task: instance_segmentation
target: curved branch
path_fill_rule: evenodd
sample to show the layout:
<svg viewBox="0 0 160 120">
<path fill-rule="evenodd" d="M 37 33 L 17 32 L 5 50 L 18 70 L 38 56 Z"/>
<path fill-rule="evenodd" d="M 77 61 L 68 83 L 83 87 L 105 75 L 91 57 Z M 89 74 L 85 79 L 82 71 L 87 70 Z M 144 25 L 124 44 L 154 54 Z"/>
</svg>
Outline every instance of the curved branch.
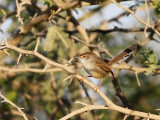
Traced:
<svg viewBox="0 0 160 120">
<path fill-rule="evenodd" d="M 150 29 L 154 30 L 155 33 L 159 36 L 160 36 L 160 33 L 153 25 L 149 24 L 143 20 L 134 13 L 135 12 L 131 10 L 118 3 L 116 0 L 111 0 L 111 2 L 115 4 L 126 11 L 133 15 L 137 20 L 149 28 L 152 28 Z"/>
<path fill-rule="evenodd" d="M 79 2 L 79 0 L 67 0 L 64 2 L 60 0 L 52 0 L 52 2 L 60 8 L 62 8 L 64 10 L 75 7 Z"/>
<path fill-rule="evenodd" d="M 85 112 L 90 110 L 103 109 L 115 110 L 119 112 L 123 113 L 127 115 L 129 115 L 141 117 L 147 118 L 149 117 L 151 119 L 160 119 L 160 116 L 148 113 L 141 112 L 139 111 L 131 110 L 127 108 L 123 108 L 116 105 L 115 105 L 111 107 L 106 107 L 102 105 L 86 105 L 86 107 L 82 108 L 72 112 L 69 114 L 60 119 L 61 120 L 65 120 L 70 118 L 75 115 Z"/>
<path fill-rule="evenodd" d="M 105 34 L 115 32 L 122 32 L 126 33 L 131 32 L 144 32 L 145 28 L 133 28 L 129 29 L 125 28 L 115 27 L 112 29 L 105 29 L 107 30 L 99 29 L 88 29 L 85 31 L 93 33 L 91 32 L 95 33 L 94 32 Z M 78 32 L 78 30 L 68 31 L 70 30 L 66 30 L 64 31 L 70 34 L 73 34 Z M 149 28 L 145 31 L 149 32 L 152 32 L 152 29 Z"/>
<path fill-rule="evenodd" d="M 22 54 L 26 54 L 33 55 L 39 58 L 44 61 L 48 64 L 55 66 L 64 70 L 69 73 L 74 75 L 74 77 L 78 79 L 80 82 L 82 78 L 82 76 L 81 76 L 73 71 L 73 70 L 68 67 L 68 66 L 57 63 L 53 61 L 52 61 L 36 51 L 32 51 L 24 50 L 14 46 L 8 44 L 7 43 L 6 48 L 11 49 L 18 52 Z M 99 96 L 101 96 L 101 98 L 105 101 L 107 105 L 110 110 L 114 110 L 125 114 L 135 116 L 147 118 L 148 117 L 148 113 L 146 113 L 142 112 L 129 109 L 125 108 L 119 106 L 114 104 L 107 96 L 98 89 L 97 91 L 96 91 Z M 96 89 L 96 86 L 91 82 L 86 79 L 84 79 L 83 82 L 87 85 L 94 90 L 95 87 Z M 153 114 L 149 114 L 149 117 L 152 119 L 160 119 L 160 116 L 158 115 Z"/>
<path fill-rule="evenodd" d="M 43 69 L 29 68 L 12 68 L 8 67 L 0 66 L 0 71 L 14 72 L 29 72 L 40 73 L 44 73 L 57 72 L 62 71 L 62 69 L 60 68 L 51 68 L 53 69 L 49 68 L 51 69 L 45 69 L 47 70 Z"/>
<path fill-rule="evenodd" d="M 18 106 L 8 99 L 3 95 L 2 94 L 0 91 L 0 97 L 4 100 L 0 103 L 5 102 L 9 103 L 13 108 L 14 106 L 15 110 L 16 108 L 22 117 L 23 116 L 24 119 L 27 120 L 29 119 L 25 116 L 27 115 L 22 111 L 23 108 L 18 107 Z"/>
<path fill-rule="evenodd" d="M 134 71 L 134 72 L 139 73 L 146 72 L 147 70 L 147 68 L 136 67 L 129 65 L 125 63 L 124 63 L 117 65 L 113 65 L 112 68 L 117 69 L 122 69 Z M 156 74 L 159 74 L 160 72 L 160 70 L 155 71 Z"/>
<path fill-rule="evenodd" d="M 110 108 L 103 106 L 105 105 L 87 105 L 86 107 L 76 110 L 67 115 L 60 119 L 58 120 L 66 120 L 78 114 L 89 111 L 93 110 L 104 109 L 108 109 Z"/>
<path fill-rule="evenodd" d="M 117 69 L 122 69 L 129 70 L 139 73 L 148 71 L 147 70 L 147 68 L 143 68 L 131 66 L 125 63 L 124 63 L 117 65 L 113 65 L 112 68 Z"/>
<path fill-rule="evenodd" d="M 48 9 L 44 12 L 44 13 L 40 15 L 35 17 L 29 21 L 29 22 L 24 25 L 20 27 L 19 28 L 17 31 L 9 41 L 10 44 L 15 45 L 18 43 L 19 43 L 19 42 L 24 36 L 24 34 L 28 33 L 33 27 L 43 21 L 47 20 L 49 17 L 51 13 L 51 10 L 55 10 L 56 12 L 57 8 L 56 7 L 52 7 Z M 0 52 L 1 55 L 3 53 L 1 52 Z"/>
</svg>

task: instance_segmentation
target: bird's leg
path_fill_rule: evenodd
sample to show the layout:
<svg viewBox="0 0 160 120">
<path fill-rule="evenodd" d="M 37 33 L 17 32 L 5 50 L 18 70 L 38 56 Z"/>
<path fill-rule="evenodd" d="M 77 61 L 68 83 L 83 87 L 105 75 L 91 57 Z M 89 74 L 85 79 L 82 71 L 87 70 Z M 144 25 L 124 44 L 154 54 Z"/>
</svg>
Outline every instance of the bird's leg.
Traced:
<svg viewBox="0 0 160 120">
<path fill-rule="evenodd" d="M 84 76 L 79 80 L 82 82 L 84 82 L 82 81 L 88 77 L 93 77 L 91 76 Z"/>
<path fill-rule="evenodd" d="M 95 92 L 99 89 L 104 79 L 104 77 L 103 77 L 99 85 L 100 86 L 98 86 L 94 88 L 95 90 Z"/>
</svg>

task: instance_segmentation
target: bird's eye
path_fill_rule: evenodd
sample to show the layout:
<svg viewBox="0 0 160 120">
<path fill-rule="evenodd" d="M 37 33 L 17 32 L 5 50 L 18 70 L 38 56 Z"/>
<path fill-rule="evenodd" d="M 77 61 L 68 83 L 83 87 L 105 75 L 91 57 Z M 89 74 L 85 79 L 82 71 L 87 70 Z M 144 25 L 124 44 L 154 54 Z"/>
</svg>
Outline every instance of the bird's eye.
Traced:
<svg viewBox="0 0 160 120">
<path fill-rule="evenodd" d="M 84 59 L 86 56 L 83 56 Z"/>
</svg>

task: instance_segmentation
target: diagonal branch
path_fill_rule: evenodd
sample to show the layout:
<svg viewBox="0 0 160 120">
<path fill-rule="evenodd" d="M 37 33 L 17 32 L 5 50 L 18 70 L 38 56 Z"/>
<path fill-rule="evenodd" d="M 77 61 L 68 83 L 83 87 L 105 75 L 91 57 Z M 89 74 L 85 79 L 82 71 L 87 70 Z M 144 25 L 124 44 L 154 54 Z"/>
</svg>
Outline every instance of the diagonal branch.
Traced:
<svg viewBox="0 0 160 120">
<path fill-rule="evenodd" d="M 112 29 L 105 29 L 107 30 L 99 29 L 88 29 L 85 31 L 93 33 L 92 32 L 94 33 L 95 32 L 104 34 L 116 32 L 122 32 L 126 33 L 133 32 L 144 32 L 145 28 L 130 28 L 132 29 L 125 28 L 115 27 Z M 78 30 L 76 30 L 70 31 L 66 30 L 64 31 L 70 34 L 73 34 L 78 32 Z M 145 30 L 147 31 L 145 32 L 151 32 L 153 31 L 149 28 Z"/>
<path fill-rule="evenodd" d="M 23 116 L 24 119 L 27 120 L 29 119 L 25 116 L 27 115 L 22 111 L 23 108 L 18 107 L 18 106 L 8 99 L 3 95 L 2 94 L 0 91 L 0 97 L 4 100 L 0 103 L 5 102 L 7 102 L 8 103 L 16 109 L 17 109 L 21 116 Z"/>
<path fill-rule="evenodd" d="M 60 8 L 62 8 L 64 10 L 72 8 L 76 6 L 79 2 L 79 0 L 68 0 L 64 1 L 58 0 L 52 0 L 52 2 Z"/>
<path fill-rule="evenodd" d="M 83 77 L 78 74 L 74 72 L 75 71 L 71 69 L 67 66 L 57 63 L 53 61 L 52 61 L 41 54 L 35 51 L 31 51 L 25 50 L 19 48 L 8 44 L 6 47 L 6 48 L 11 49 L 18 52 L 22 54 L 26 54 L 33 55 L 39 58 L 49 64 L 53 66 L 55 66 L 64 70 L 69 73 L 74 75 L 74 77 L 78 79 L 80 82 L 82 78 Z M 96 91 L 99 95 L 106 103 L 109 109 L 112 110 L 116 111 L 129 115 L 142 117 L 146 118 L 148 117 L 148 113 L 137 111 L 121 107 L 115 104 L 103 93 L 98 89 L 97 91 Z M 86 79 L 84 79 L 83 82 L 87 85 L 94 90 L 94 89 L 96 86 L 91 82 Z M 160 115 L 150 114 L 150 118 L 153 119 L 160 119 Z"/>
<path fill-rule="evenodd" d="M 17 31 L 9 41 L 11 41 L 9 43 L 13 45 L 16 45 L 18 42 L 19 44 L 19 42 L 24 36 L 24 34 L 28 34 L 26 33 L 30 32 L 31 29 L 36 25 L 43 21 L 47 20 L 51 14 L 51 10 L 55 10 L 56 12 L 57 8 L 56 7 L 52 7 L 50 8 L 45 11 L 44 12 L 44 13 L 40 15 L 35 17 L 29 21 L 29 22 L 24 25 L 20 27 L 19 28 Z M 1 52 L 0 52 L 1 55 L 3 53 Z"/>
<path fill-rule="evenodd" d="M 13 68 L 10 67 L 0 66 L 0 71 L 6 71 L 11 73 L 12 72 L 16 73 L 17 72 L 27 72 L 40 73 L 46 73 L 55 72 L 59 72 L 63 70 L 60 68 L 52 68 L 44 70 L 44 69 L 28 68 L 30 67 L 24 68 L 16 68 L 18 67 L 15 68 L 11 67 Z"/>
<path fill-rule="evenodd" d="M 66 120 L 78 114 L 89 111 L 94 110 L 104 109 L 108 109 L 110 108 L 103 106 L 105 105 L 87 105 L 87 106 L 80 109 L 74 111 L 60 119 L 58 120 Z"/>
<path fill-rule="evenodd" d="M 111 0 L 111 2 L 115 4 L 126 11 L 133 15 L 137 20 L 149 28 L 152 28 L 150 29 L 154 30 L 155 33 L 159 36 L 160 36 L 160 32 L 156 29 L 155 28 L 154 26 L 146 22 L 139 17 L 134 13 L 135 12 L 131 10 L 118 3 L 116 0 Z"/>
</svg>

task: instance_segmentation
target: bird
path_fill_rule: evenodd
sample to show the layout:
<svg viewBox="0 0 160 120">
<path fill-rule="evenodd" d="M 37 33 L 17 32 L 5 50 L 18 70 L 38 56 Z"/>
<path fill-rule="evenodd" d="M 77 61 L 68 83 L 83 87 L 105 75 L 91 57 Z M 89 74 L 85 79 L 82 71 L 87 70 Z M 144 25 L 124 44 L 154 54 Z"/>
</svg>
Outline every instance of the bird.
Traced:
<svg viewBox="0 0 160 120">
<path fill-rule="evenodd" d="M 114 74 L 112 70 L 111 69 L 111 65 L 117 62 L 126 56 L 135 49 L 137 48 L 137 45 L 134 45 L 130 46 L 130 47 L 126 49 L 121 53 L 117 56 L 111 60 L 105 60 L 95 54 L 96 53 L 90 52 L 86 52 L 82 54 L 81 54 L 78 56 L 76 56 L 82 64 L 82 65 L 85 70 L 90 76 L 83 76 L 81 80 L 82 81 L 88 77 L 92 77 L 96 78 L 101 79 L 101 81 L 99 85 L 99 86 L 96 87 L 95 90 L 99 89 L 103 81 L 105 76 L 109 74 L 111 74 L 114 78 Z"/>
</svg>

